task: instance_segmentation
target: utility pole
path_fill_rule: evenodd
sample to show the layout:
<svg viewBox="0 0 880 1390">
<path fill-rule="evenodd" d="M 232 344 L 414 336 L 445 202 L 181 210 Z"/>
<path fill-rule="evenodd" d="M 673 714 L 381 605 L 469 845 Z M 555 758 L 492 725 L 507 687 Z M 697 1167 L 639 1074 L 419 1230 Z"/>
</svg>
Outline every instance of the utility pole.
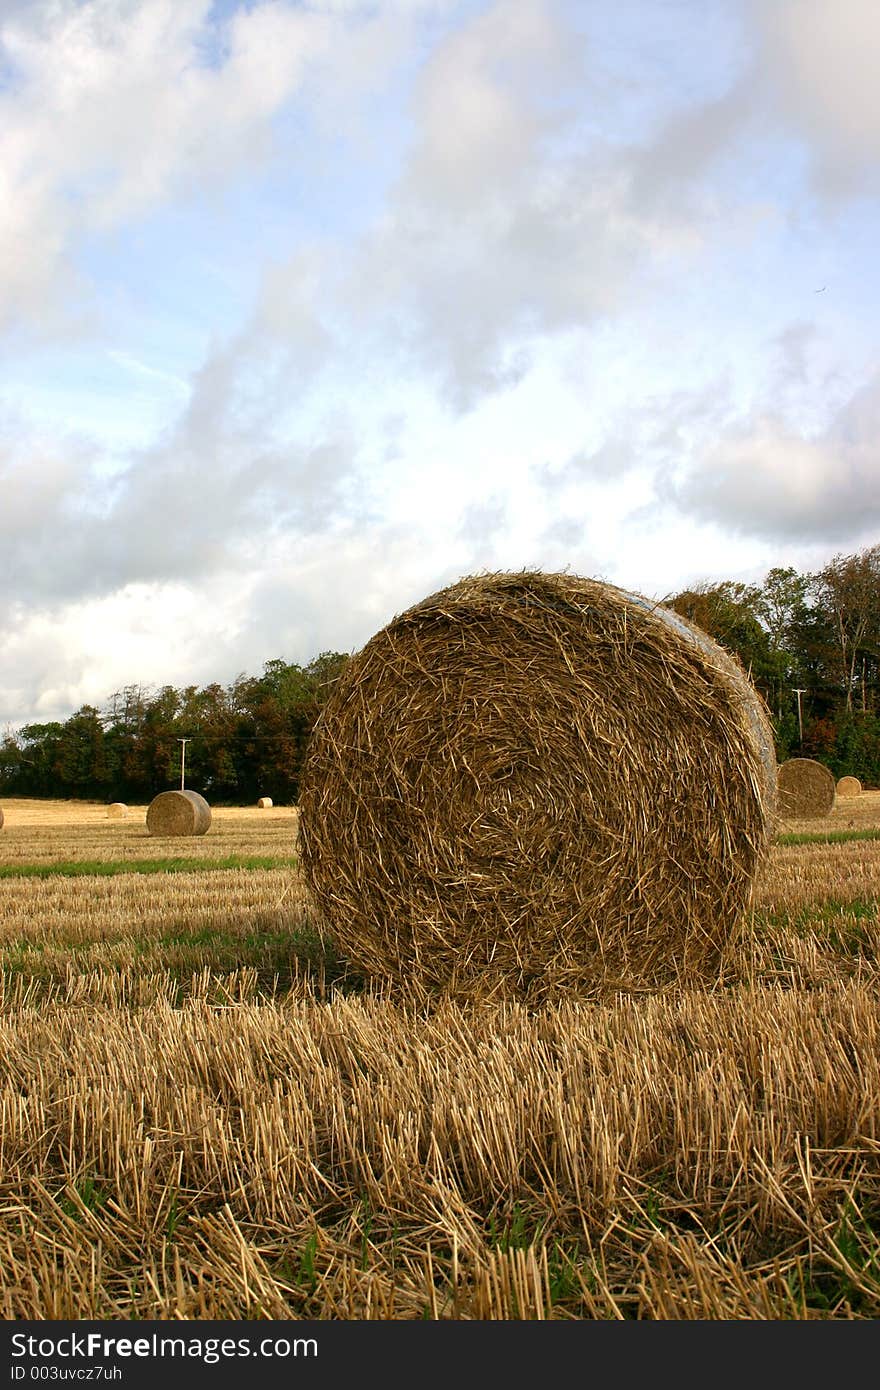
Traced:
<svg viewBox="0 0 880 1390">
<path fill-rule="evenodd" d="M 187 742 L 191 740 L 189 736 L 184 738 L 178 738 L 177 741 L 181 743 L 181 777 L 180 788 L 182 792 L 184 790 L 185 756 L 185 747 Z"/>
<path fill-rule="evenodd" d="M 802 716 L 801 697 L 807 690 L 799 688 L 794 688 L 797 698 L 799 730 L 799 741 L 801 745 L 803 741 L 803 731 Z"/>
</svg>

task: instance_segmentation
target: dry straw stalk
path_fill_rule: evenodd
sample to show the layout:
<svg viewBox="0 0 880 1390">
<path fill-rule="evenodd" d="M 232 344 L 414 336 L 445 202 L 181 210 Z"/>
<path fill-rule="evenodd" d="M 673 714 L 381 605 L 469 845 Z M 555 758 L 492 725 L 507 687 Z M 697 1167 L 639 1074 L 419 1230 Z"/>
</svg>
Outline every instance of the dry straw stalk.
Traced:
<svg viewBox="0 0 880 1390">
<path fill-rule="evenodd" d="M 300 789 L 300 852 L 312 896 L 341 952 L 366 974 L 405 988 L 410 995 L 507 993 L 532 998 L 611 985 L 640 988 L 713 970 L 751 892 L 754 875 L 766 852 L 774 818 L 775 760 L 767 712 L 739 664 L 700 630 L 638 595 L 573 575 L 521 572 L 467 577 L 398 616 L 348 662 L 313 729 Z"/>
<path fill-rule="evenodd" d="M 835 806 L 836 786 L 832 772 L 823 764 L 810 758 L 790 758 L 780 765 L 777 776 L 779 807 L 781 815 L 795 819 L 821 818 L 828 815 Z"/>
<path fill-rule="evenodd" d="M 862 790 L 862 785 L 859 779 L 853 776 L 847 775 L 840 778 L 836 785 L 836 792 L 837 796 L 847 798 L 861 795 Z"/>
<path fill-rule="evenodd" d="M 149 805 L 146 815 L 146 825 L 149 834 L 161 836 L 188 836 L 205 834 L 211 825 L 211 810 L 206 800 L 198 793 L 188 790 L 176 790 L 159 793 Z"/>
</svg>

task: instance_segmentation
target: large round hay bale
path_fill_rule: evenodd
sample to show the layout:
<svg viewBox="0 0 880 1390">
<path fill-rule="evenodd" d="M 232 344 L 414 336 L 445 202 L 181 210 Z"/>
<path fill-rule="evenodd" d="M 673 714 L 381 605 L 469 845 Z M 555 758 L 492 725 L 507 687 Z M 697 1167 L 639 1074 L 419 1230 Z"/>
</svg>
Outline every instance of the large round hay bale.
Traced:
<svg viewBox="0 0 880 1390">
<path fill-rule="evenodd" d="M 847 798 L 854 797 L 860 795 L 862 791 L 862 785 L 859 779 L 850 775 L 845 775 L 838 780 L 836 786 L 836 793 L 838 797 Z"/>
<path fill-rule="evenodd" d="M 835 804 L 836 788 L 834 776 L 827 766 L 813 759 L 797 757 L 786 760 L 779 766 L 777 777 L 779 812 L 782 816 L 794 819 L 820 818 L 829 814 Z"/>
<path fill-rule="evenodd" d="M 128 817 L 128 808 L 126 804 L 119 802 L 115 802 L 108 805 L 106 814 L 108 818 L 120 819 Z"/>
<path fill-rule="evenodd" d="M 149 834 L 159 836 L 184 836 L 205 834 L 211 825 L 211 810 L 206 800 L 198 793 L 188 790 L 176 790 L 159 793 L 149 804 L 146 815 L 146 825 Z"/>
<path fill-rule="evenodd" d="M 0 808 L 0 829 L 2 829 L 4 824 L 4 814 L 2 808 Z"/>
<path fill-rule="evenodd" d="M 258 799 L 257 804 L 257 808 L 263 809 L 272 808 L 273 804 L 272 797 L 264 796 Z"/>
<path fill-rule="evenodd" d="M 594 986 L 643 987 L 712 970 L 745 904 L 773 829 L 776 765 L 767 710 L 738 663 L 694 625 L 638 595 L 570 574 L 523 572 L 468 577 L 398 615 L 348 661 L 314 726 L 299 790 L 299 844 L 305 875 L 320 916 L 342 953 L 367 976 L 425 995 L 500 992 L 536 998 L 564 988 L 579 993 Z"/>
</svg>

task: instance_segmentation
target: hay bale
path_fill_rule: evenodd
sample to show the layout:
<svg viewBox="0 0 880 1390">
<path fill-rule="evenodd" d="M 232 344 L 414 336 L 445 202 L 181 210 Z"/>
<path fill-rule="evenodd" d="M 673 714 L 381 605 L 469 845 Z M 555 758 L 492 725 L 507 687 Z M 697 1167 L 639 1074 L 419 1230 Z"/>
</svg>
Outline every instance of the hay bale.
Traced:
<svg viewBox="0 0 880 1390">
<path fill-rule="evenodd" d="M 107 810 L 107 817 L 115 819 L 127 818 L 128 814 L 128 808 L 126 804 L 119 802 L 109 803 Z"/>
<path fill-rule="evenodd" d="M 4 814 L 2 808 L 0 808 L 0 829 L 2 829 L 4 824 Z"/>
<path fill-rule="evenodd" d="M 768 714 L 740 665 L 694 625 L 638 595 L 577 575 L 524 572 L 467 577 L 397 616 L 348 661 L 313 728 L 299 788 L 299 848 L 307 882 L 319 914 L 343 955 L 368 976 L 415 993 L 473 996 L 493 991 L 537 999 L 561 989 L 582 992 L 594 986 L 641 987 L 712 970 L 747 899 L 774 824 L 775 758 Z"/>
<path fill-rule="evenodd" d="M 835 779 L 827 766 L 813 759 L 797 757 L 786 760 L 779 766 L 777 778 L 779 811 L 782 816 L 797 819 L 820 818 L 829 814 L 835 804 L 836 788 Z"/>
<path fill-rule="evenodd" d="M 258 799 L 257 804 L 257 808 L 263 809 L 272 808 L 273 804 L 272 797 L 264 796 Z"/>
<path fill-rule="evenodd" d="M 146 815 L 146 825 L 149 834 L 159 836 L 185 836 L 205 834 L 211 825 L 211 810 L 206 800 L 198 793 L 188 790 L 176 790 L 159 793 L 149 805 Z"/>
<path fill-rule="evenodd" d="M 837 796 L 845 798 L 854 797 L 860 795 L 862 791 L 862 785 L 859 779 L 853 776 L 847 775 L 842 777 L 837 781 L 836 788 L 836 792 Z"/>
</svg>

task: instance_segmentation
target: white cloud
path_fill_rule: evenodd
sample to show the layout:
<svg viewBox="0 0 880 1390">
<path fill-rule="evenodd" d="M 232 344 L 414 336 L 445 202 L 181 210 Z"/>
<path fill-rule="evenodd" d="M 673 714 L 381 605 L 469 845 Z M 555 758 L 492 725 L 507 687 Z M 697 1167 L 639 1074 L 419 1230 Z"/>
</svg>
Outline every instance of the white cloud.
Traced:
<svg viewBox="0 0 880 1390">
<path fill-rule="evenodd" d="M 212 20 L 210 0 L 84 0 L 61 0 L 15 9 L 0 25 L 0 43 L 11 77 L 0 93 L 0 198 L 5 210 L 0 237 L 0 327 L 46 315 L 53 321 L 76 282 L 75 254 L 84 236 L 106 234 L 152 212 L 174 198 L 190 199 L 246 173 L 250 178 L 273 154 L 273 121 L 315 68 L 334 60 L 344 16 L 271 0 L 232 13 L 219 34 Z"/>
<path fill-rule="evenodd" d="M 581 128 L 578 104 L 591 80 L 584 46 L 559 6 L 526 0 L 514 9 L 498 0 L 439 43 L 419 76 L 412 100 L 413 142 L 404 169 L 389 193 L 387 209 L 351 266 L 348 294 L 356 322 L 383 335 L 397 369 L 429 376 L 452 409 L 468 410 L 483 396 L 518 382 L 532 365 L 534 344 L 541 336 L 586 326 L 620 303 L 649 244 L 650 232 L 626 212 L 624 180 L 604 147 L 594 150 Z"/>
<path fill-rule="evenodd" d="M 747 11 L 760 43 L 767 96 L 783 119 L 807 142 L 819 191 L 836 194 L 880 191 L 880 84 L 876 78 L 880 67 L 880 9 L 873 0 L 778 0 L 750 0 Z"/>
<path fill-rule="evenodd" d="M 880 374 L 861 388 L 835 413 L 822 431 L 808 435 L 768 409 L 761 408 L 722 432 L 695 455 L 668 486 L 667 493 L 684 513 L 723 524 L 727 529 L 748 535 L 854 544 L 874 533 L 880 524 L 880 458 L 876 446 L 880 425 Z"/>
</svg>

